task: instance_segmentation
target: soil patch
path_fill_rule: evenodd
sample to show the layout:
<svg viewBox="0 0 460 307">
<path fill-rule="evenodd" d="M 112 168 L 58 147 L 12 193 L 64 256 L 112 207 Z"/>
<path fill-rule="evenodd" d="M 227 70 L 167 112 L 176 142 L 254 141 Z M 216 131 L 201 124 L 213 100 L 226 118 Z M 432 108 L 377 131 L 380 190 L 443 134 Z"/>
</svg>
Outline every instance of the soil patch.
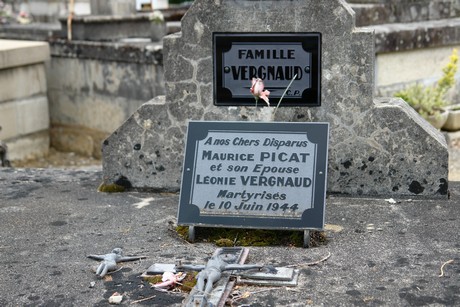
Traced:
<svg viewBox="0 0 460 307">
<path fill-rule="evenodd" d="M 93 157 L 84 156 L 73 152 L 63 152 L 59 151 L 54 148 L 50 148 L 48 155 L 44 157 L 34 159 L 24 160 L 19 160 L 11 161 L 12 167 L 19 168 L 71 168 L 94 167 L 102 167 L 102 161 Z"/>
</svg>

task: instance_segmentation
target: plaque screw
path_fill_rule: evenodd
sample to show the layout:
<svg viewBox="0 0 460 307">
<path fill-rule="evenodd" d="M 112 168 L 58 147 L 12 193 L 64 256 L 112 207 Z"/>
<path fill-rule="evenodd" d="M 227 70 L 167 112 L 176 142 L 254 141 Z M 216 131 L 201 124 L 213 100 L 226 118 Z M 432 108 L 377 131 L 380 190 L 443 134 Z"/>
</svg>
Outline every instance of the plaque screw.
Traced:
<svg viewBox="0 0 460 307">
<path fill-rule="evenodd" d="M 225 68 L 224 66 L 224 71 L 225 73 L 229 73 L 230 71 L 230 67 L 226 66 Z"/>
<path fill-rule="evenodd" d="M 304 70 L 305 70 L 306 73 L 310 73 L 310 66 L 306 66 Z"/>
</svg>

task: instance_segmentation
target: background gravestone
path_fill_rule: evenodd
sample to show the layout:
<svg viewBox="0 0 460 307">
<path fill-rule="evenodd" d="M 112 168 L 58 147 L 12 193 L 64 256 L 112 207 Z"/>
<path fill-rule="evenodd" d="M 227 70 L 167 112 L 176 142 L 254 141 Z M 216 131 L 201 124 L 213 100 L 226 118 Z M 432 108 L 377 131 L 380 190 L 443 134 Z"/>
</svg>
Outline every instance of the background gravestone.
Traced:
<svg viewBox="0 0 460 307">
<path fill-rule="evenodd" d="M 328 192 L 357 195 L 377 195 L 447 197 L 448 189 L 448 151 L 444 137 L 424 120 L 403 101 L 398 99 L 374 99 L 374 37 L 372 32 L 355 28 L 354 13 L 345 1 L 337 0 L 320 1 L 314 0 L 280 1 L 208 0 L 196 0 L 182 20 L 182 31 L 164 38 L 164 59 L 166 96 L 157 97 L 146 103 L 111 136 L 103 144 L 103 168 L 106 182 L 122 182 L 137 188 L 167 190 L 178 190 L 185 143 L 184 137 L 188 120 L 254 120 L 261 110 L 253 107 L 216 107 L 213 103 L 213 87 L 212 32 L 320 32 L 322 36 L 322 52 L 321 107 L 297 107 L 281 108 L 276 114 L 276 121 L 296 122 L 301 121 L 330 122 L 330 132 L 328 183 Z"/>
</svg>

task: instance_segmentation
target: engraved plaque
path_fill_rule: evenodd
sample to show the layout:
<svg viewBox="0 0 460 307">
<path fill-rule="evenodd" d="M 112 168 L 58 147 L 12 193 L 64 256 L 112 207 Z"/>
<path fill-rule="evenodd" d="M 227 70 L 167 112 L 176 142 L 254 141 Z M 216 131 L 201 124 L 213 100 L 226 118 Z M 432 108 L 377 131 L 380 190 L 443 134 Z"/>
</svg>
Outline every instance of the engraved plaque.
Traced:
<svg viewBox="0 0 460 307">
<path fill-rule="evenodd" d="M 179 224 L 200 224 L 290 229 L 322 228 L 324 221 L 324 207 L 327 163 L 328 123 L 273 123 L 251 122 L 207 122 L 191 121 L 189 126 L 181 192 L 180 206 L 178 218 Z"/>
<path fill-rule="evenodd" d="M 213 33 L 214 61 L 214 99 L 215 105 L 231 106 L 250 105 L 255 105 L 255 100 L 250 91 L 252 77 L 264 80 L 265 88 L 270 91 L 270 102 L 272 106 L 276 105 L 291 81 L 293 82 L 285 95 L 280 106 L 320 106 L 320 78 L 321 67 L 320 59 L 321 37 L 319 33 L 266 33 L 251 34 L 247 33 Z"/>
</svg>

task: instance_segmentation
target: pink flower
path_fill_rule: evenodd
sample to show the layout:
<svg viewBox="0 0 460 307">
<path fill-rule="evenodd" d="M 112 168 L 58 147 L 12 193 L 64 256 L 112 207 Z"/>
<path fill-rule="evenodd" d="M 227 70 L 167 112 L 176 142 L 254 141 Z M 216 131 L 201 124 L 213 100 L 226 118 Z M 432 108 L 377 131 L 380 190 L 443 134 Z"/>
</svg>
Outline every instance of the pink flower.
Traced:
<svg viewBox="0 0 460 307">
<path fill-rule="evenodd" d="M 252 94 L 255 98 L 257 103 L 259 98 L 263 99 L 267 104 L 269 106 L 270 106 L 269 99 L 268 97 L 270 93 L 269 91 L 264 89 L 264 84 L 262 79 L 258 78 L 253 78 L 252 80 L 252 84 L 250 90 Z"/>
<path fill-rule="evenodd" d="M 167 289 L 173 287 L 176 283 L 181 281 L 185 278 L 185 274 L 181 272 L 175 274 L 172 272 L 167 271 L 163 273 L 162 278 L 162 282 L 157 284 L 153 285 L 154 288 L 161 289 Z"/>
</svg>

